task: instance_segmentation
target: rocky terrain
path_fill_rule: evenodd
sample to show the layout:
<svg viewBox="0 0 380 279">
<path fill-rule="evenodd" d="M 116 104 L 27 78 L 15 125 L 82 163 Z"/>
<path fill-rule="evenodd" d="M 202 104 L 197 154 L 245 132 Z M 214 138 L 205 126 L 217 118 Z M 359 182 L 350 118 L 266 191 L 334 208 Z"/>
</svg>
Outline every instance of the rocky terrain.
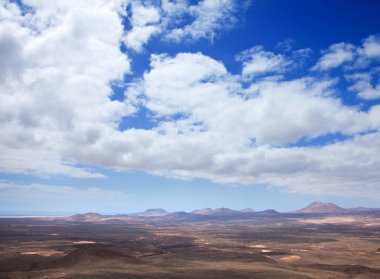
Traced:
<svg viewBox="0 0 380 279">
<path fill-rule="evenodd" d="M 343 209 L 330 203 L 316 202 L 301 210 L 285 213 L 269 210 L 255 212 L 251 210 L 232 210 L 227 208 L 198 210 L 193 212 L 168 212 L 162 209 L 153 209 L 140 213 L 116 215 L 103 215 L 95 213 L 79 214 L 67 217 L 38 217 L 0 218 L 0 278 L 259 278 L 380 278 L 380 211 L 376 209 Z"/>
</svg>

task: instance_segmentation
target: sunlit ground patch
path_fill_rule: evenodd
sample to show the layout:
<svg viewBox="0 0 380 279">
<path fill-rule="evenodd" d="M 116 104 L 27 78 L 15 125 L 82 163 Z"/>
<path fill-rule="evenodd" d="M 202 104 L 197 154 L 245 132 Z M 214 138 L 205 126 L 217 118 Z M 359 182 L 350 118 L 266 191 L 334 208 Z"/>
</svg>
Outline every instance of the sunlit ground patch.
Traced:
<svg viewBox="0 0 380 279">
<path fill-rule="evenodd" d="M 290 262 L 291 263 L 296 262 L 302 259 L 300 258 L 302 257 L 295 255 L 290 255 L 292 256 L 287 256 L 279 258 L 279 260 L 286 262 Z"/>
<path fill-rule="evenodd" d="M 64 254 L 64 252 L 55 250 L 39 250 L 37 251 L 22 252 L 19 254 L 26 255 L 35 255 L 47 257 L 55 255 L 59 255 Z"/>
<path fill-rule="evenodd" d="M 90 244 L 94 244 L 97 242 L 93 241 L 76 241 L 71 244 L 80 245 Z"/>
<path fill-rule="evenodd" d="M 248 247 L 253 248 L 267 248 L 267 246 L 265 245 L 251 245 Z"/>
</svg>

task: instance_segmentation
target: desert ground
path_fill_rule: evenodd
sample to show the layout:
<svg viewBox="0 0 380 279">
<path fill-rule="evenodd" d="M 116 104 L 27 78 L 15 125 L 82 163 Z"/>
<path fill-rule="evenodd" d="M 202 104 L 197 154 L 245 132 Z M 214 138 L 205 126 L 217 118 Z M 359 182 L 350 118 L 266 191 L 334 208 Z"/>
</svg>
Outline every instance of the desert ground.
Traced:
<svg viewBox="0 0 380 279">
<path fill-rule="evenodd" d="M 160 216 L 118 216 L 84 215 L 79 218 L 40 217 L 28 218 L 0 218 L 0 278 L 380 278 L 380 216 L 376 214 L 271 214 L 247 213 L 238 216 L 199 217 L 183 213 Z"/>
</svg>

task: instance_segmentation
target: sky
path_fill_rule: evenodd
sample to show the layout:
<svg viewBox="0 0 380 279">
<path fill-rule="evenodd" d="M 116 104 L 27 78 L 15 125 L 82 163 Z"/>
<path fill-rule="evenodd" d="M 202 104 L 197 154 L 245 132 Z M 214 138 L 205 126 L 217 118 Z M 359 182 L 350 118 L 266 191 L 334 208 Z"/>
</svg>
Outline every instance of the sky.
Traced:
<svg viewBox="0 0 380 279">
<path fill-rule="evenodd" d="M 170 211 L 188 211 L 207 207 L 252 208 L 259 210 L 271 208 L 282 211 L 299 209 L 316 200 L 335 203 L 344 207 L 380 207 L 380 20 L 378 14 L 380 2 L 367 0 L 145 0 L 71 0 L 61 1 L 39 0 L 0 0 L 0 215 L 64 215 L 88 212 L 111 214 L 136 212 L 151 208 L 163 208 Z"/>
</svg>

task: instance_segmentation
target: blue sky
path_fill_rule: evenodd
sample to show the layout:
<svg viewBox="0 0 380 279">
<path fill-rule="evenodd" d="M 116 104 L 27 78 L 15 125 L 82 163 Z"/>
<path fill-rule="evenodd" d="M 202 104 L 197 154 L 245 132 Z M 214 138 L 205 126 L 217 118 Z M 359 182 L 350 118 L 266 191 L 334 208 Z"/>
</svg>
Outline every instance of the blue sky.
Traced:
<svg viewBox="0 0 380 279">
<path fill-rule="evenodd" d="M 259 210 L 270 208 L 285 211 L 300 208 L 315 200 L 335 202 L 344 207 L 380 207 L 380 35 L 379 4 L 375 1 L 311 0 L 255 1 L 215 0 L 190 1 L 182 0 L 145 1 L 107 0 L 66 1 L 26 0 L 22 1 L 3 1 L 0 5 L 0 116 L 0 214 L 70 214 L 80 212 L 125 213 L 160 207 L 172 211 L 209 207 L 252 208 Z"/>
</svg>

